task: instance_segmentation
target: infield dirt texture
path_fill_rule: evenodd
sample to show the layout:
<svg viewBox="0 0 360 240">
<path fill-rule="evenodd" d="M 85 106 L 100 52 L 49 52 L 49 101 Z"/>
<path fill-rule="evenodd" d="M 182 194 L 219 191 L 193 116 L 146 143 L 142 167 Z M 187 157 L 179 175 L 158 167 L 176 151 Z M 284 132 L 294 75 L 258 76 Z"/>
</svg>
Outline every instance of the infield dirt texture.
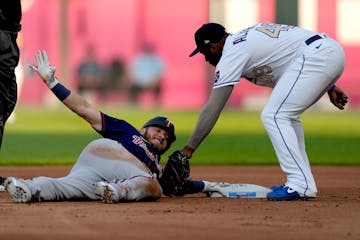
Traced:
<svg viewBox="0 0 360 240">
<path fill-rule="evenodd" d="M 1 218 L 0 235 L 0 240 L 33 239 L 94 239 L 98 240 L 113 239 L 154 239 L 158 240 L 181 239 L 233 239 L 311 239 L 316 240 L 343 239 L 360 239 L 360 167 L 335 167 L 313 166 L 313 171 L 319 190 L 318 196 L 315 200 L 286 202 L 272 202 L 265 199 L 249 199 L 207 198 L 200 194 L 177 198 L 164 197 L 155 202 L 150 202 L 107 204 L 99 202 L 46 202 L 26 204 L 16 204 L 12 202 L 8 194 L 4 192 L 0 193 L 0 214 Z M 285 177 L 279 167 L 223 166 L 202 167 L 194 166 L 190 175 L 194 179 L 226 181 L 235 183 L 251 183 L 267 186 L 284 183 Z M 28 178 L 42 175 L 54 177 L 65 176 L 71 167 L 65 167 L 0 167 L 0 175 Z"/>
</svg>

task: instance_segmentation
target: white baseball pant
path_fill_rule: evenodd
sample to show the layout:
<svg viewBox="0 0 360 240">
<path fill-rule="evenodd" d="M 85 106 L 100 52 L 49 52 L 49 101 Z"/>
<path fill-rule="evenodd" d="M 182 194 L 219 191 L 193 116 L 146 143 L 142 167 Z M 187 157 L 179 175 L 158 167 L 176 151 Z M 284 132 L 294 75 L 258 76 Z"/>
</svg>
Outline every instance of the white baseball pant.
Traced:
<svg viewBox="0 0 360 240">
<path fill-rule="evenodd" d="M 269 136 L 274 148 L 282 170 L 287 174 L 287 182 L 284 184 L 295 190 L 302 195 L 310 197 L 316 197 L 317 189 L 313 175 L 310 168 L 309 160 L 306 153 L 303 128 L 300 119 L 300 115 L 326 93 L 327 89 L 338 80 L 343 71 L 345 63 L 345 59 L 344 52 L 341 46 L 332 39 L 323 36 L 323 39 L 318 40 L 308 45 L 304 44 L 303 48 L 299 49 L 298 56 L 278 81 L 272 92 L 268 101 L 261 114 L 261 118 Z"/>
<path fill-rule="evenodd" d="M 96 195 L 93 191 L 93 187 L 96 182 L 120 179 L 126 186 L 129 189 L 128 200 L 140 200 L 144 198 L 159 198 L 162 192 L 161 188 L 156 179 L 150 171 L 143 163 L 130 153 L 119 143 L 113 140 L 103 138 L 93 141 L 84 148 L 77 161 L 67 176 L 58 178 L 42 177 L 37 177 L 30 180 L 25 180 L 26 184 L 29 186 L 33 196 L 36 195 L 43 201 L 55 201 L 81 199 L 101 200 L 101 197 Z"/>
</svg>

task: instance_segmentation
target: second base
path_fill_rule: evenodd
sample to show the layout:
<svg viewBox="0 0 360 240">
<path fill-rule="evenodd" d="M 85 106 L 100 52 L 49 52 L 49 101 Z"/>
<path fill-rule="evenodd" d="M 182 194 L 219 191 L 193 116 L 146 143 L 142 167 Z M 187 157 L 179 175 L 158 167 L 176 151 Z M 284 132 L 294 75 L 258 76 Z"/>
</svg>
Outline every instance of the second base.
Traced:
<svg viewBox="0 0 360 240">
<path fill-rule="evenodd" d="M 213 192 L 209 193 L 209 197 L 219 197 L 240 198 L 266 198 L 267 194 L 272 190 L 269 188 L 265 187 L 254 184 L 231 184 L 230 183 L 231 187 L 226 187 L 230 190 L 226 191 L 224 191 L 225 193 L 223 194 L 219 192 Z"/>
</svg>

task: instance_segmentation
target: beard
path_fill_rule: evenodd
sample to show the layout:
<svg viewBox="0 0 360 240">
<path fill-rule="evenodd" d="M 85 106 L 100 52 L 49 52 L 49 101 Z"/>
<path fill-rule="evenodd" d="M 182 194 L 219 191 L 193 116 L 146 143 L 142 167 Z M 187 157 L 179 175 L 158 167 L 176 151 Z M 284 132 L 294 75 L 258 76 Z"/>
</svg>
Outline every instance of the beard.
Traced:
<svg viewBox="0 0 360 240">
<path fill-rule="evenodd" d="M 150 145 L 153 150 L 155 154 L 161 155 L 164 151 L 163 147 L 159 144 L 157 143 L 153 143 L 155 142 L 151 141 L 151 138 L 148 133 L 148 130 L 146 129 L 143 137 L 147 140 L 148 144 Z"/>
<path fill-rule="evenodd" d="M 210 64 L 215 67 L 216 67 L 216 66 L 220 60 L 220 59 L 222 55 L 212 55 L 208 57 L 207 60 L 209 63 Z"/>
</svg>

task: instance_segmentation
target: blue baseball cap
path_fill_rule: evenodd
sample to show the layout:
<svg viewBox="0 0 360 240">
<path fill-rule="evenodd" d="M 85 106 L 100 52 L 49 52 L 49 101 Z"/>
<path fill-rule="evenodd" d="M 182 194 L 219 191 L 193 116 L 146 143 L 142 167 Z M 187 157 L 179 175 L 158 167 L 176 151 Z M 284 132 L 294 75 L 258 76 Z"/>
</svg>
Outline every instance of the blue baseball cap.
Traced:
<svg viewBox="0 0 360 240">
<path fill-rule="evenodd" d="M 204 51 L 209 43 L 215 43 L 220 41 L 226 34 L 225 28 L 221 25 L 217 23 L 206 23 L 208 24 L 204 24 L 195 32 L 194 36 L 197 48 L 188 56 L 191 57 L 195 55 L 200 52 Z"/>
</svg>

